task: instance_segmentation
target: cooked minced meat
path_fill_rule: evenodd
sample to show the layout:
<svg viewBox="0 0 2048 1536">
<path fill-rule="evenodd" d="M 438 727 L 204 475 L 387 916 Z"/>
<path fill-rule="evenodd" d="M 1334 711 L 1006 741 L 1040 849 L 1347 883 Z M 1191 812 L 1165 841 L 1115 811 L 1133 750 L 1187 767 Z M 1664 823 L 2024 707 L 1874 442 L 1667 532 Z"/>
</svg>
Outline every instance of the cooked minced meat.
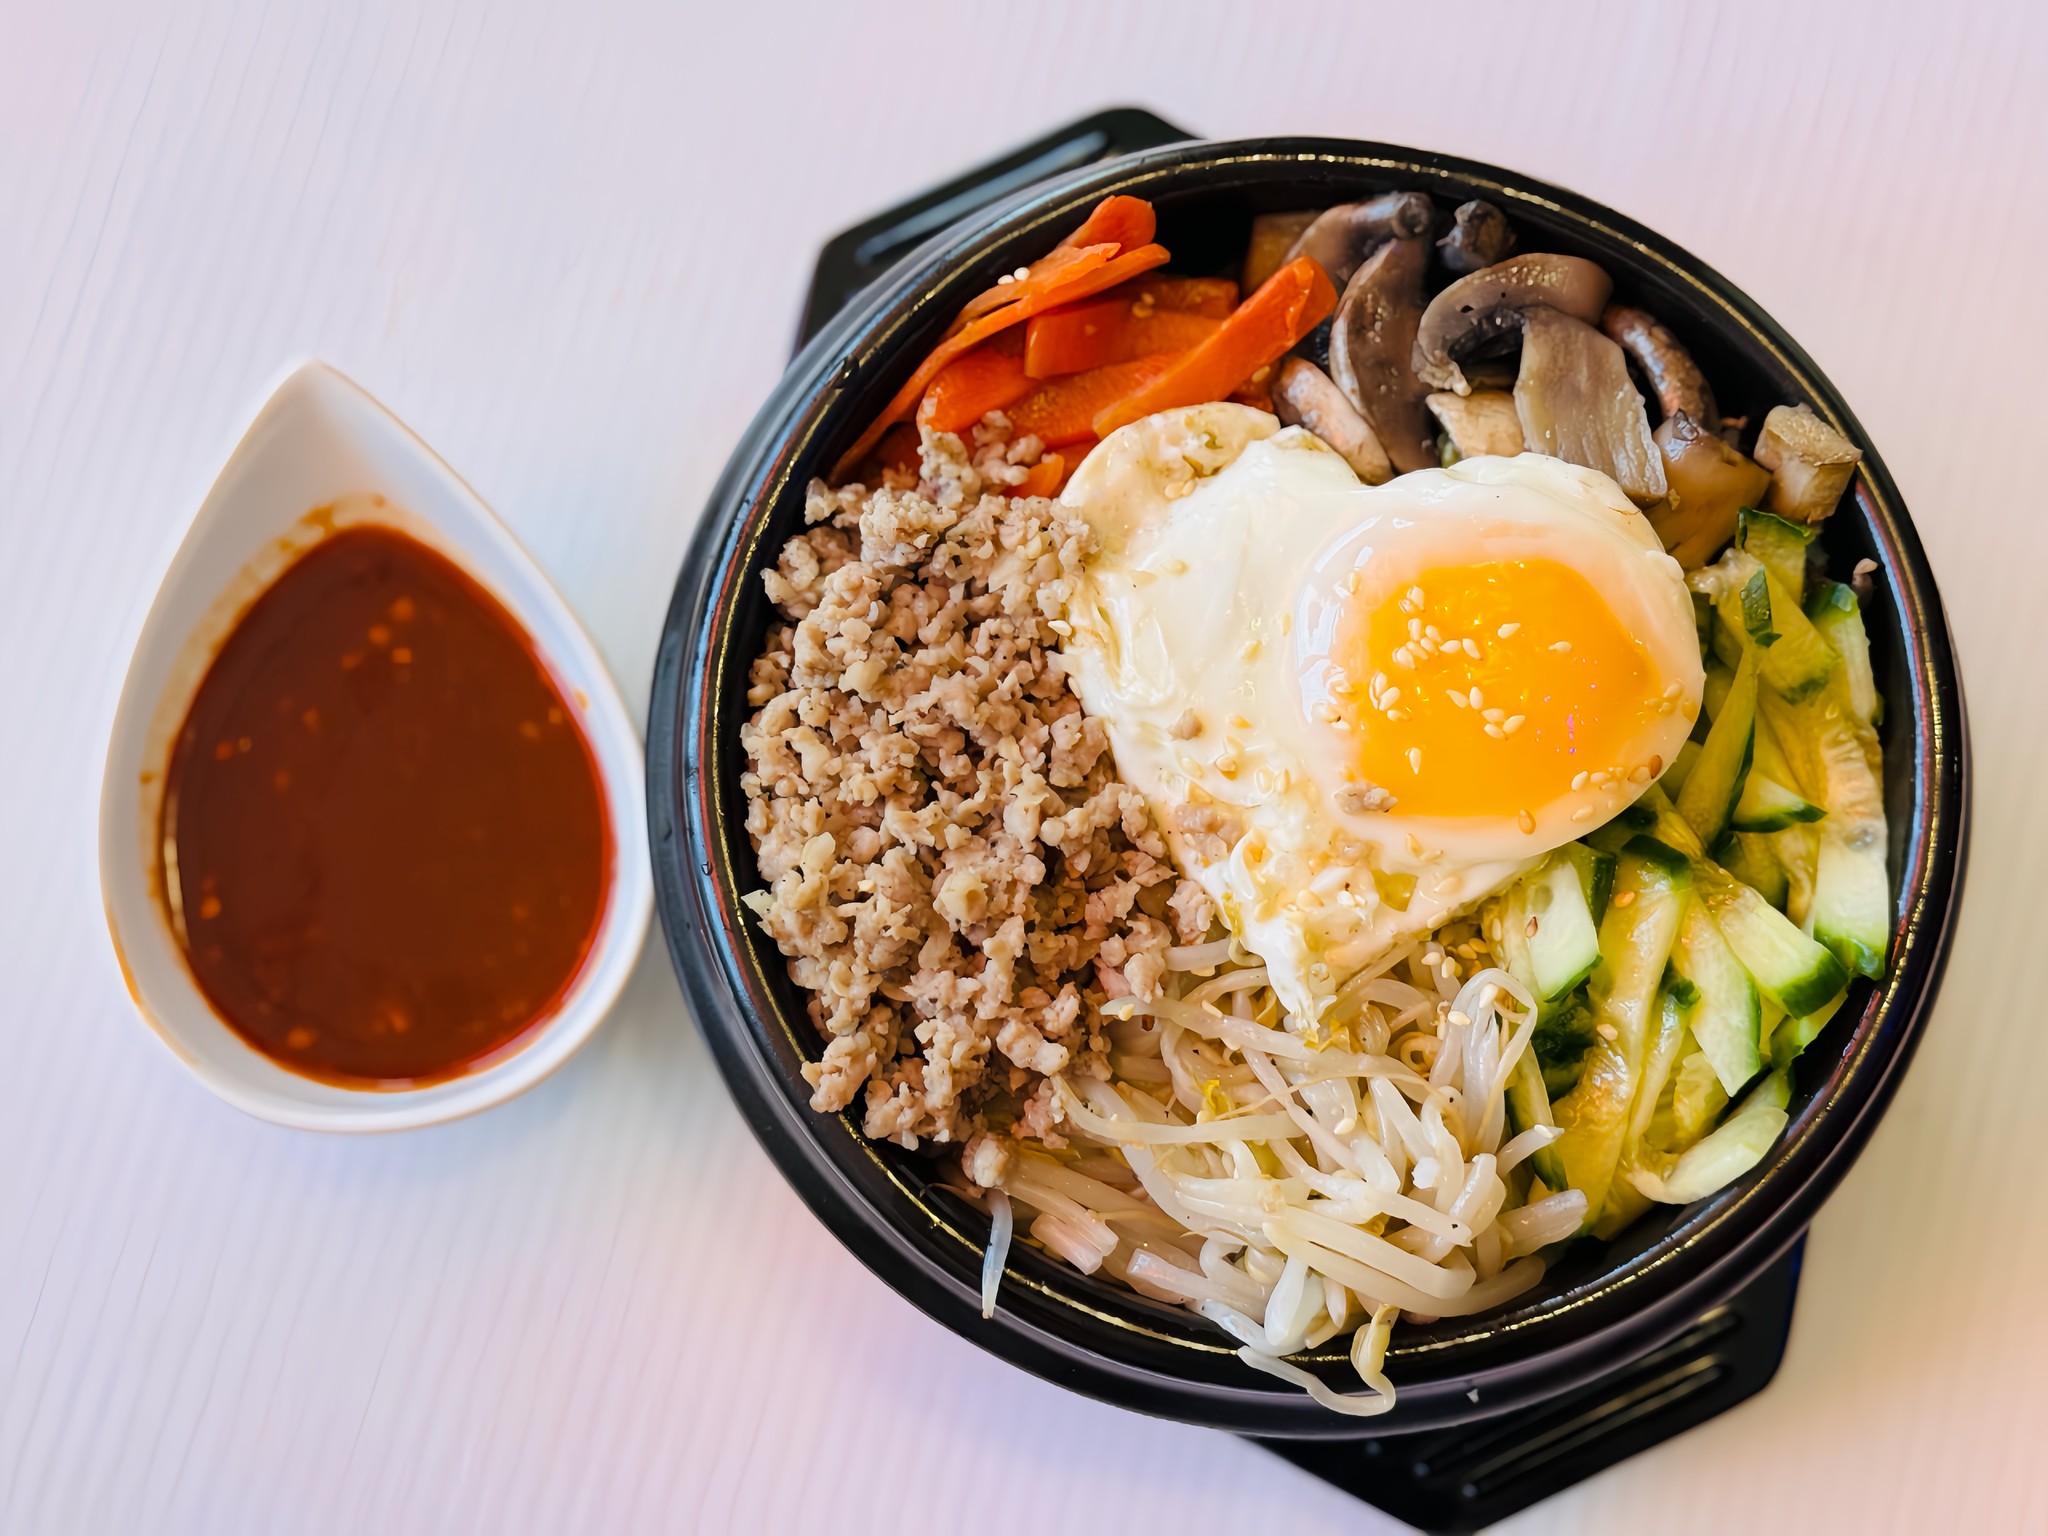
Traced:
<svg viewBox="0 0 2048 1536">
<path fill-rule="evenodd" d="M 1080 571 L 1090 532 L 1052 500 L 987 493 L 991 485 L 1012 484 L 1038 450 L 992 417 L 972 450 L 953 435 L 927 435 L 916 485 L 809 489 L 806 532 L 792 539 L 763 579 L 781 615 L 750 675 L 754 715 L 743 728 L 748 825 L 767 890 L 747 899 L 787 959 L 827 1047 L 805 1071 L 818 1111 L 841 1111 L 865 1093 L 865 1131 L 913 1148 L 922 1140 L 966 1145 L 986 1130 L 1057 1144 L 1051 1074 L 1108 1074 L 1100 1005 L 1113 995 L 1155 993 L 1167 944 L 1203 936 L 1214 913 L 1197 887 L 1180 882 L 1140 795 L 1117 780 L 1102 725 L 1084 714 L 1063 673 L 1053 624 Z M 982 1136 L 965 1161 L 970 1178 L 995 1183 L 1006 1161 L 1001 1137 Z"/>
</svg>

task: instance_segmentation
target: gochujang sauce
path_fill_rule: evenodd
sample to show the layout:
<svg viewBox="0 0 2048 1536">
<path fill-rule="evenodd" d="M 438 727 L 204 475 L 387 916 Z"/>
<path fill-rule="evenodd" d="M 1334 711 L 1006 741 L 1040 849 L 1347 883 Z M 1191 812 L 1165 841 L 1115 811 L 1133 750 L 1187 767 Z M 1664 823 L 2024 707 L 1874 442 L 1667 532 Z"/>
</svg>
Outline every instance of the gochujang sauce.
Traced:
<svg viewBox="0 0 2048 1536">
<path fill-rule="evenodd" d="M 355 526 L 332 533 L 295 562 L 244 614 L 207 672 L 171 751 L 161 829 L 165 892 L 193 974 L 220 1015 L 255 1048 L 298 1074 L 348 1084 L 400 1085 L 451 1077 L 505 1048 L 553 1012 L 581 968 L 600 924 L 609 876 L 611 840 L 595 760 L 570 707 L 511 614 L 453 563 L 415 539 L 382 526 Z"/>
</svg>

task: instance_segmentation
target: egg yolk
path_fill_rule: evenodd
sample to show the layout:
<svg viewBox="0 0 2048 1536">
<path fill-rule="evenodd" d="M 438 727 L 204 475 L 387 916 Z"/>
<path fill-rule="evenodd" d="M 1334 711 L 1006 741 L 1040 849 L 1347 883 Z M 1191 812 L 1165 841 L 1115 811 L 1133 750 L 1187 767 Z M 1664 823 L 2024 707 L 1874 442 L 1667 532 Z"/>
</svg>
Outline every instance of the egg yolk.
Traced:
<svg viewBox="0 0 2048 1536">
<path fill-rule="evenodd" d="M 1359 775 L 1396 798 L 1393 809 L 1403 815 L 1516 818 L 1531 832 L 1535 810 L 1600 776 L 1626 777 L 1638 768 L 1626 755 L 1649 721 L 1672 705 L 1649 655 L 1583 574 L 1554 560 L 1528 559 L 1434 568 L 1419 575 L 1411 586 L 1353 609 L 1335 637 L 1339 712 L 1355 734 Z"/>
</svg>

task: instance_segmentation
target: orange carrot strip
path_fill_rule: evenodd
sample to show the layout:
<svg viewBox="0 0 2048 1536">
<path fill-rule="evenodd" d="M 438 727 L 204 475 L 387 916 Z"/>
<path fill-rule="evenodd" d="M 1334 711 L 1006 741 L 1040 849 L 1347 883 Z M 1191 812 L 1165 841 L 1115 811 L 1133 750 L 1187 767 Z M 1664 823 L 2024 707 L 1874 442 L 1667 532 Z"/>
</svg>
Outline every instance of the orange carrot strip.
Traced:
<svg viewBox="0 0 2048 1536">
<path fill-rule="evenodd" d="M 974 426 L 987 412 L 1002 410 L 1030 392 L 1037 382 L 1025 372 L 1023 354 L 1023 327 L 1012 327 L 954 360 L 933 379 L 917 411 L 917 423 L 941 432 L 959 432 Z"/>
<path fill-rule="evenodd" d="M 1221 320 L 1228 317 L 1239 304 L 1239 286 L 1234 280 L 1152 274 L 1127 285 L 1135 296 L 1148 295 L 1159 308 L 1201 315 Z"/>
<path fill-rule="evenodd" d="M 1117 244 L 1121 250 L 1129 250 L 1153 241 L 1156 231 L 1156 217 L 1152 206 L 1146 201 L 1125 195 L 1113 195 L 1102 200 L 1079 227 L 1061 242 L 1061 248 L 1107 242 Z"/>
<path fill-rule="evenodd" d="M 1035 434 L 1048 446 L 1062 448 L 1098 437 L 1093 425 L 1098 413 L 1173 370 L 1186 354 L 1167 354 L 1122 362 L 1044 382 L 1007 411 L 1016 435 Z"/>
<path fill-rule="evenodd" d="M 1083 272 L 1100 267 L 1116 257 L 1118 250 L 1111 242 L 1086 246 L 1059 248 L 1025 269 L 1024 277 L 1010 277 L 999 281 L 970 300 L 955 318 L 947 334 L 955 334 L 973 320 L 1011 304 L 1028 295 L 1065 282 Z"/>
<path fill-rule="evenodd" d="M 1034 378 L 1055 377 L 1158 353 L 1186 351 L 1202 342 L 1224 322 L 1220 320 L 1163 308 L 1124 296 L 1124 287 L 1109 294 L 1039 315 L 1027 323 L 1023 369 Z"/>
<path fill-rule="evenodd" d="M 1062 453 L 1048 452 L 1028 471 L 1025 479 L 1017 485 L 1008 489 L 1007 494 L 1014 496 L 1053 496 L 1064 482 L 1066 461 Z"/>
<path fill-rule="evenodd" d="M 1261 368 L 1273 363 L 1335 308 L 1337 295 L 1326 273 L 1314 259 L 1301 256 L 1280 269 L 1240 306 L 1211 337 L 1182 356 L 1171 370 L 1135 388 L 1129 395 L 1105 406 L 1093 420 L 1094 434 L 1104 437 L 1122 426 L 1155 412 L 1223 399 Z"/>
<path fill-rule="evenodd" d="M 941 342 L 905 383 L 891 401 L 834 466 L 832 480 L 842 483 L 849 470 L 860 463 L 887 428 L 910 413 L 940 370 L 986 339 L 1047 309 L 1091 295 L 1166 262 L 1168 254 L 1163 247 L 1147 244 L 1050 287 L 1031 292 L 1016 302 L 982 316 Z"/>
</svg>

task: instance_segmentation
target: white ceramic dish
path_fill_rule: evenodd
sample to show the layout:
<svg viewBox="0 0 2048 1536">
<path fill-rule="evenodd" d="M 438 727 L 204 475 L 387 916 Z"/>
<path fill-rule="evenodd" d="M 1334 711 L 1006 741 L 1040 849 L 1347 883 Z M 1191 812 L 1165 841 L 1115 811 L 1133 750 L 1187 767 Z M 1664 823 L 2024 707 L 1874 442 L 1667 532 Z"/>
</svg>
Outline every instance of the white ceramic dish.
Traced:
<svg viewBox="0 0 2048 1536">
<path fill-rule="evenodd" d="M 556 590 L 485 503 L 411 431 L 353 382 L 316 362 L 292 373 L 259 411 L 205 499 L 167 572 L 143 626 L 117 708 L 102 785 L 99 850 L 103 898 L 116 953 L 136 1007 L 157 1036 L 209 1089 L 240 1109 L 282 1125 L 329 1131 L 397 1130 L 446 1121 L 501 1103 L 547 1077 L 586 1040 L 616 1000 L 644 940 L 651 908 L 641 744 L 623 701 L 590 640 Z M 295 557 L 334 528 L 368 521 L 399 528 L 444 553 L 495 595 L 524 626 L 579 716 L 599 768 L 613 837 L 613 869 L 601 926 L 584 965 L 558 1010 L 513 1049 L 463 1076 L 419 1088 L 353 1089 L 300 1078 L 250 1047 L 216 1015 L 188 970 L 162 901 L 158 836 L 163 774 L 169 747 L 212 657 L 247 606 Z"/>
</svg>

